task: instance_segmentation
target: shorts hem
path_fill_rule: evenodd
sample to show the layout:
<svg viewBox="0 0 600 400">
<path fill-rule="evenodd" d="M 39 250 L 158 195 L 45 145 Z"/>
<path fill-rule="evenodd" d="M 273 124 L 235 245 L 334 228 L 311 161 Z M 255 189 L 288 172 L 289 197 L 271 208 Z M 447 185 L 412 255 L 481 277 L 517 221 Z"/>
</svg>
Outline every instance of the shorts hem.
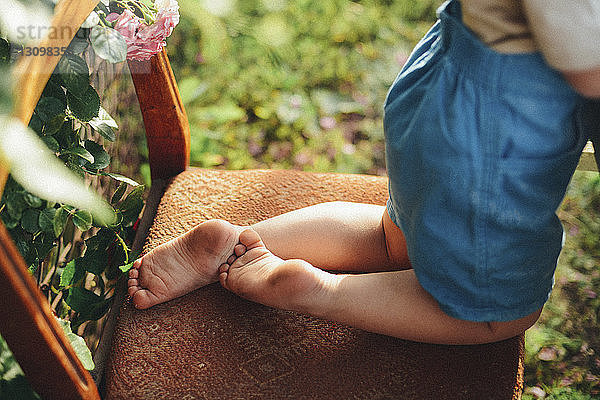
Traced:
<svg viewBox="0 0 600 400">
<path fill-rule="evenodd" d="M 474 322 L 506 322 L 520 319 L 533 313 L 542 308 L 547 301 L 550 293 L 542 300 L 533 302 L 518 309 L 503 310 L 493 309 L 466 309 L 459 305 L 445 304 L 428 288 L 426 284 L 424 285 L 419 277 L 419 274 L 415 271 L 418 281 L 422 286 L 436 301 L 443 312 L 449 316 L 456 319 Z"/>
</svg>

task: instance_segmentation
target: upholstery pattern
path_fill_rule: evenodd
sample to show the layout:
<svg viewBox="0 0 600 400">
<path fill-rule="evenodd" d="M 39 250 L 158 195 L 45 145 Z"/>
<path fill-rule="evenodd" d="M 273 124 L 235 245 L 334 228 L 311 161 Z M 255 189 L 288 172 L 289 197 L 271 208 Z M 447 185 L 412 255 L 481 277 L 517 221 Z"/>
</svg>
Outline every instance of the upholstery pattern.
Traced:
<svg viewBox="0 0 600 400">
<path fill-rule="evenodd" d="M 146 310 L 135 310 L 128 301 L 122 307 L 113 342 L 111 357 L 106 374 L 106 399 L 461 399 L 519 399 L 522 388 L 523 338 L 519 337 L 496 343 L 476 346 L 445 346 L 424 344 L 401 340 L 298 314 L 274 309 L 246 301 L 213 284 L 182 297 Z M 326 201 L 338 200 L 384 204 L 387 198 L 387 180 L 379 177 L 336 174 L 317 174 L 288 171 L 215 171 L 191 169 L 174 178 L 163 196 L 144 248 L 146 252 L 210 218 L 222 218 L 237 224 L 250 224 L 291 210 Z"/>
</svg>

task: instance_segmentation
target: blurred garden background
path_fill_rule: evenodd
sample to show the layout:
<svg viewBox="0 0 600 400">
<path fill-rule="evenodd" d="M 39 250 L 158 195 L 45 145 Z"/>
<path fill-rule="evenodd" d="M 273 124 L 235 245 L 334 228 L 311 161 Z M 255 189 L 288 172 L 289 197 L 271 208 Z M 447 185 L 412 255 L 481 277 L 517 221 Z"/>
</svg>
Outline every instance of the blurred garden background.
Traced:
<svg viewBox="0 0 600 400">
<path fill-rule="evenodd" d="M 179 0 L 182 20 L 168 41 L 167 50 L 190 121 L 192 166 L 231 169 L 264 168 L 385 175 L 383 132 L 383 104 L 387 91 L 413 47 L 435 21 L 435 12 L 442 0 Z M 598 265 L 600 258 L 600 181 L 597 173 L 577 172 L 559 214 L 565 226 L 566 242 L 557 273 L 555 290 L 540 320 L 526 335 L 525 399 L 600 399 L 600 269 Z M 93 76 L 92 84 L 100 93 L 104 108 L 120 123 L 116 142 L 108 145 L 112 158 L 111 170 L 148 184 L 150 179 L 143 128 L 136 96 L 125 64 L 113 65 L 96 59 L 93 69 L 102 72 Z"/>
<path fill-rule="evenodd" d="M 433 23 L 440 0 L 372 0 L 360 1 L 338 0 L 180 0 L 182 21 L 168 42 L 168 52 L 191 123 L 191 159 L 194 166 L 233 169 L 258 168 L 292 169 L 385 175 L 382 108 L 387 90 L 415 44 Z M 540 321 L 526 335 L 525 399 L 600 399 L 600 269 L 598 265 L 600 258 L 600 181 L 597 173 L 577 172 L 560 213 L 567 235 L 556 278 L 556 287 Z M 113 112 L 120 121 L 122 148 L 126 149 L 138 142 L 139 168 L 127 172 L 147 182 L 150 174 L 143 158 L 145 151 L 135 96 L 126 77 L 107 88 L 114 91 Z"/>
</svg>

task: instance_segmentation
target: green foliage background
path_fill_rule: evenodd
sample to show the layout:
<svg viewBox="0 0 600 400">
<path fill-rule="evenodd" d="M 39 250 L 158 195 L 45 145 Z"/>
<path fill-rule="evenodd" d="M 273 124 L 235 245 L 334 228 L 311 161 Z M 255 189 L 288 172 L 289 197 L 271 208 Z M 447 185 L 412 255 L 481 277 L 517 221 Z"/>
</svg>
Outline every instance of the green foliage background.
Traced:
<svg viewBox="0 0 600 400">
<path fill-rule="evenodd" d="M 330 0 L 270 1 L 254 0 L 234 2 L 219 16 L 212 15 L 193 1 L 185 0 L 181 2 L 184 19 L 169 40 L 168 50 L 188 112 L 192 131 L 192 163 L 200 166 L 238 169 L 263 167 L 358 173 L 384 174 L 382 118 L 382 106 L 388 89 L 413 46 L 435 19 L 435 10 L 440 1 L 364 1 Z"/>
</svg>

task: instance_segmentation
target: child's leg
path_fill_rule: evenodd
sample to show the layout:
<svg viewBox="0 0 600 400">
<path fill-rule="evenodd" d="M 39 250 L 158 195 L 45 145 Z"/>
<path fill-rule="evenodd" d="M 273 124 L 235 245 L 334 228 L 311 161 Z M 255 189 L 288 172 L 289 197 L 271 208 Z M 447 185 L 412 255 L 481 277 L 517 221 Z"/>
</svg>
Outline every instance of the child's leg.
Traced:
<svg viewBox="0 0 600 400">
<path fill-rule="evenodd" d="M 475 322 L 459 320 L 446 315 L 439 307 L 437 303 L 419 284 L 413 270 L 408 270 L 350 275 L 334 275 L 317 268 L 302 260 L 283 260 L 269 252 L 257 233 L 250 228 L 240 233 L 240 244 L 235 247 L 235 255 L 219 268 L 221 282 L 224 287 L 250 300 L 274 307 L 297 311 L 340 322 L 374 332 L 416 341 L 445 344 L 471 344 L 491 342 L 506 339 L 521 333 L 535 322 L 541 310 L 518 320 L 506 322 Z"/>
<path fill-rule="evenodd" d="M 389 229 L 382 218 L 386 207 L 364 204 L 335 202 L 319 204 L 266 220 L 255 225 L 255 229 L 263 236 L 270 250 L 281 258 L 302 258 L 320 267 L 333 270 L 360 271 L 389 270 L 409 267 L 403 237 L 398 237 L 398 244 L 391 250 L 389 258 L 386 246 L 384 228 Z M 218 281 L 217 270 L 233 253 L 234 245 L 238 243 L 239 232 L 245 228 L 214 219 L 202 224 L 178 238 L 160 246 L 135 263 L 129 275 L 129 293 L 137 308 L 147 308 L 185 294 L 197 288 Z"/>
<path fill-rule="evenodd" d="M 324 203 L 290 212 L 258 223 L 251 226 L 260 236 L 266 247 L 274 254 L 283 259 L 302 259 L 322 269 L 351 272 L 369 272 L 410 268 L 405 243 L 401 231 L 390 221 L 384 206 L 345 202 Z M 386 239 L 393 236 L 397 240 L 390 249 L 386 244 Z"/>
</svg>

